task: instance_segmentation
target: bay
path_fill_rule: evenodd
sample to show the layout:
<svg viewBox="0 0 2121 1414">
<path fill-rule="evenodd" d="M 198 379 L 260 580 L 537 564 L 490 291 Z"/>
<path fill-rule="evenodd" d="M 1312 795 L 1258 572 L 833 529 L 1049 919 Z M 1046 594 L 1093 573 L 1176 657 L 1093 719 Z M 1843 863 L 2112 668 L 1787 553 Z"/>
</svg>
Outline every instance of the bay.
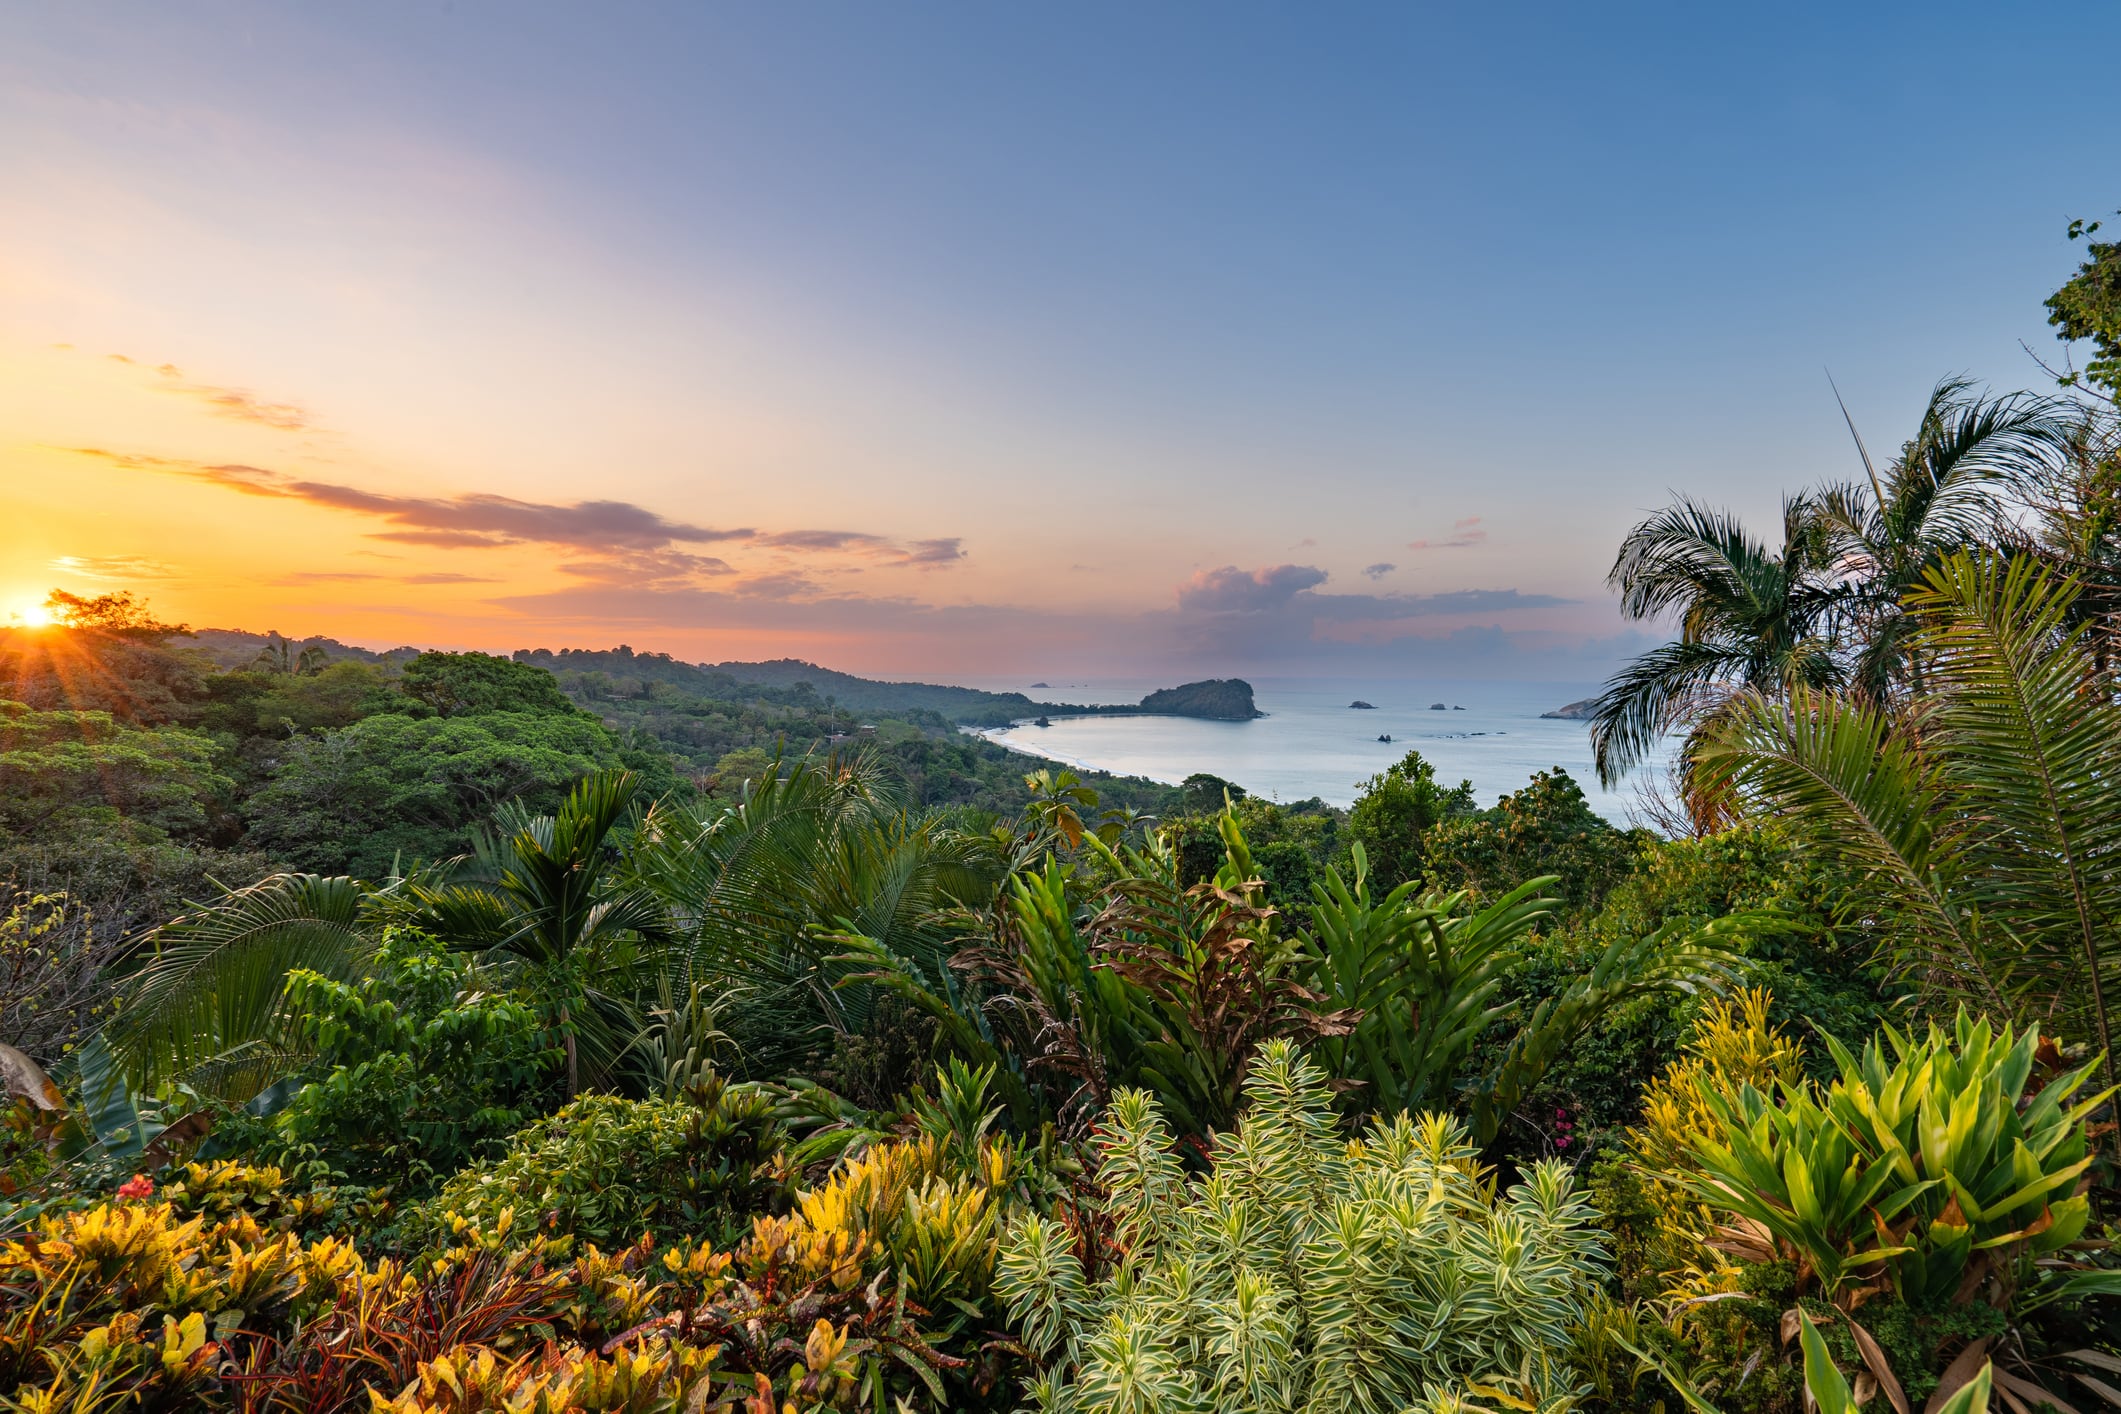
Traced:
<svg viewBox="0 0 2121 1414">
<path fill-rule="evenodd" d="M 1436 767 L 1438 778 L 1449 786 L 1468 779 L 1482 807 L 1525 785 L 1536 771 L 1560 766 L 1581 786 L 1592 808 L 1617 824 L 1628 824 L 1637 799 L 1635 780 L 1663 765 L 1657 760 L 1611 791 L 1597 783 L 1586 722 L 1542 719 L 1541 714 L 1596 693 L 1596 683 L 1417 682 L 1340 679 L 1253 679 L 1257 707 L 1269 715 L 1246 723 L 1155 716 L 1055 718 L 1043 729 L 1028 722 L 980 733 L 1015 749 L 1075 766 L 1175 783 L 1199 771 L 1219 776 L 1263 797 L 1287 802 L 1316 797 L 1338 806 L 1350 805 L 1366 780 L 1415 749 Z M 1035 699 L 1091 705 L 1134 702 L 1162 683 L 1099 678 L 1034 687 L 1019 683 L 980 683 L 1025 691 Z M 1372 711 L 1350 707 L 1357 699 L 1373 704 Z"/>
</svg>

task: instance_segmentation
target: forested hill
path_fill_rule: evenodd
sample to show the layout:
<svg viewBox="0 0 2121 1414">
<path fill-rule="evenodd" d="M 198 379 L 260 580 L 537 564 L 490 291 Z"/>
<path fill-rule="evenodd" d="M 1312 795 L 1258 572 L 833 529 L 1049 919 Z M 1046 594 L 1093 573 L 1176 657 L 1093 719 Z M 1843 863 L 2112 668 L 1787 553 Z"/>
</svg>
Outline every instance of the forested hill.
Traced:
<svg viewBox="0 0 2121 1414">
<path fill-rule="evenodd" d="M 186 641 L 222 670 L 245 669 L 256 664 L 261 655 L 284 644 L 295 658 L 312 649 L 325 661 L 350 660 L 369 663 L 406 662 L 418 656 L 421 650 L 408 646 L 378 652 L 320 635 L 289 639 L 271 630 L 263 633 L 234 629 L 206 628 L 190 632 Z"/>
<path fill-rule="evenodd" d="M 1089 706 L 1039 702 L 1020 692 L 999 692 L 930 683 L 872 680 L 795 659 L 693 665 L 661 653 L 639 653 L 623 644 L 611 650 L 517 650 L 514 659 L 560 674 L 583 673 L 665 685 L 712 699 L 759 698 L 782 705 L 826 704 L 853 714 L 934 713 L 958 725 L 996 727 L 1034 716 L 1120 715 L 1136 713 L 1244 720 L 1262 715 L 1254 706 L 1252 687 L 1241 679 L 1201 681 L 1151 692 L 1137 704 Z"/>
<path fill-rule="evenodd" d="M 1148 713 L 1240 721 L 1253 719 L 1266 715 L 1257 709 L 1251 684 L 1239 679 L 1199 681 L 1152 692 L 1141 699 L 1140 710 Z"/>
<path fill-rule="evenodd" d="M 594 672 L 661 682 L 710 696 L 729 697 L 746 688 L 778 689 L 779 693 L 808 693 L 854 713 L 936 712 L 962 725 L 1001 725 L 1049 709 L 1020 693 L 994 693 L 977 689 L 925 683 L 870 680 L 794 659 L 691 665 L 661 653 L 638 653 L 624 645 L 612 650 L 529 650 L 516 652 L 515 659 L 558 671 Z"/>
</svg>

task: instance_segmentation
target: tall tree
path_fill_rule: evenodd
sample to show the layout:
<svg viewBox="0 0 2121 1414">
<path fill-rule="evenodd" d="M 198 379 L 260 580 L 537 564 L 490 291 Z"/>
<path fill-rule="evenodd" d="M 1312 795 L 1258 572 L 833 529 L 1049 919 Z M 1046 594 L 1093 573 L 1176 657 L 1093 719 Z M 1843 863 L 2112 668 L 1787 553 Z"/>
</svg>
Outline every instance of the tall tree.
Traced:
<svg viewBox="0 0 2121 1414">
<path fill-rule="evenodd" d="M 2046 301 L 2050 323 L 2063 341 L 2091 340 L 2094 354 L 2082 371 L 2066 371 L 2061 380 L 2068 386 L 2089 386 L 2111 399 L 2121 399 L 2121 242 L 2101 242 L 2090 239 L 2102 228 L 2099 221 L 2072 221 L 2068 237 L 2086 242 L 2086 257 L 2075 274 Z"/>
<path fill-rule="evenodd" d="M 637 782 L 629 772 L 602 772 L 579 783 L 552 816 L 503 811 L 501 831 L 478 842 L 478 879 L 436 887 L 414 884 L 412 920 L 453 949 L 478 953 L 489 963 L 514 964 L 528 991 L 548 1006 L 566 1050 L 568 1093 L 580 1093 L 582 1040 L 588 1038 L 596 1071 L 603 1075 L 624 1047 L 615 1038 L 616 991 L 673 936 L 663 904 L 652 891 L 622 876 L 612 838 L 637 800 Z"/>
<path fill-rule="evenodd" d="M 1349 812 L 1346 834 L 1350 847 L 1360 846 L 1366 851 L 1374 877 L 1387 889 L 1422 876 L 1426 863 L 1428 834 L 1444 821 L 1473 814 L 1477 809 L 1469 780 L 1447 789 L 1438 783 L 1434 766 L 1413 749 L 1400 760 L 1364 782 Z"/>
<path fill-rule="evenodd" d="M 1816 516 L 1830 548 L 1838 635 L 1848 645 L 1850 685 L 1878 700 L 1902 690 L 1922 691 L 1923 663 L 1911 650 L 1912 627 L 1902 602 L 1946 555 L 1970 546 L 1996 544 L 2004 537 L 2003 496 L 2008 488 L 2046 480 L 2070 459 L 2073 420 L 2053 401 L 2022 393 L 1991 398 L 1975 391 L 1969 379 L 1943 379 L 1934 388 L 1913 434 L 1883 470 L 1874 464 L 1859 435 L 1854 438 L 1866 472 L 1866 481 L 1831 487 L 1816 497 Z"/>
<path fill-rule="evenodd" d="M 1626 616 L 1637 621 L 1676 616 L 1679 637 L 1638 657 L 1608 680 L 1593 709 L 1590 732 L 1600 780 L 1611 786 L 1677 726 L 1713 716 L 1734 693 L 1748 691 L 1776 696 L 1793 686 L 1819 688 L 1839 685 L 1844 675 L 1830 638 L 1834 600 L 1830 576 L 1832 552 L 1811 500 L 1785 499 L 1780 550 L 1754 537 L 1731 515 L 1687 498 L 1642 522 L 1627 535 L 1608 577 Z"/>
</svg>

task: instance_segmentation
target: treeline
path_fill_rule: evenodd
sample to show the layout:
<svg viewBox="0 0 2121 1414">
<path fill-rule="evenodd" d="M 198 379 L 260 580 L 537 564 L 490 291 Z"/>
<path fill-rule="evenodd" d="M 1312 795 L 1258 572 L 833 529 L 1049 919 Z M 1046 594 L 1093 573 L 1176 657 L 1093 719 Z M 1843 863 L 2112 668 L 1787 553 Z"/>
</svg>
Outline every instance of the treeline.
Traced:
<svg viewBox="0 0 2121 1414">
<path fill-rule="evenodd" d="M 183 904 L 286 868 L 375 879 L 468 852 L 477 828 L 505 801 L 550 811 L 573 782 L 599 769 L 629 768 L 653 796 L 733 795 L 775 767 L 862 744 L 891 761 L 911 805 L 1008 811 L 1022 806 L 1027 759 L 960 732 L 937 712 L 916 708 L 858 716 L 808 687 L 749 684 L 656 655 L 592 654 L 365 653 L 333 642 L 188 630 L 159 620 L 128 592 L 89 598 L 54 592 L 52 628 L 6 631 L 0 649 L 0 879 L 24 895 L 63 893 L 117 934 L 163 921 Z M 1145 781 L 1107 781 L 1108 794 L 1148 813 L 1168 808 L 1178 793 Z"/>
</svg>

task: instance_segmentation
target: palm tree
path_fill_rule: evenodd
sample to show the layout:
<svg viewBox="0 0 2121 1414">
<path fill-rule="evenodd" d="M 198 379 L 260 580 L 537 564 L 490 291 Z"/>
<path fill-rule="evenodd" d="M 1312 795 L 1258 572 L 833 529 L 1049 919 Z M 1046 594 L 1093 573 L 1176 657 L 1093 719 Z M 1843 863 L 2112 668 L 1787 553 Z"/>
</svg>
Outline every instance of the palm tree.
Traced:
<svg viewBox="0 0 2121 1414">
<path fill-rule="evenodd" d="M 1866 482 L 1832 487 L 1816 498 L 1817 520 L 1831 547 L 1839 636 L 1851 647 L 1850 682 L 1855 689 L 1880 700 L 1899 690 L 1923 691 L 1923 664 L 1909 649 L 1913 631 L 1902 602 L 1946 555 L 1971 546 L 1997 544 L 2005 532 L 2002 495 L 2008 487 L 2047 480 L 2069 458 L 2071 426 L 2060 405 L 2023 393 L 1991 398 L 1973 392 L 1970 380 L 1953 377 L 1936 384 L 1913 435 L 1881 473 L 1848 419 L 1866 473 Z"/>
<path fill-rule="evenodd" d="M 750 1028 L 741 1039 L 753 1064 L 790 1063 L 825 1031 L 855 1032 L 869 1023 L 876 989 L 855 980 L 859 970 L 835 962 L 843 932 L 873 938 L 935 986 L 956 986 L 945 964 L 960 935 L 947 916 L 955 908 L 990 900 L 1013 862 L 998 836 L 958 829 L 950 816 L 909 813 L 891 769 L 871 753 L 858 752 L 769 771 L 733 806 L 712 805 L 698 812 L 660 807 L 648 815 L 629 865 L 631 877 L 664 902 L 688 979 L 720 991 L 742 985 L 756 1002 L 730 1023 Z"/>
<path fill-rule="evenodd" d="M 178 1077 L 209 1093 L 243 1101 L 301 1062 L 285 1026 L 284 991 L 289 972 L 303 968 L 341 979 L 356 978 L 388 925 L 422 928 L 444 944 L 513 970 L 551 1005 L 567 1051 L 570 1093 L 581 1085 L 579 1035 L 589 1033 L 599 1070 L 623 1047 L 611 1038 L 624 1024 L 605 984 L 622 979 L 670 939 L 668 919 L 657 896 L 621 875 L 611 837 L 633 804 L 638 787 L 630 773 L 608 772 L 583 780 L 551 818 L 504 811 L 499 834 L 480 840 L 478 856 L 372 886 L 350 878 L 279 874 L 168 924 L 154 935 L 151 951 L 126 984 L 110 1030 L 112 1043 L 141 1084 Z"/>
<path fill-rule="evenodd" d="M 1758 692 L 1742 698 L 1696 749 L 1702 771 L 1730 788 L 1747 809 L 1799 828 L 1825 855 L 1865 875 L 1874 905 L 1896 932 L 1896 959 L 1938 991 L 1965 997 L 1986 1010 L 2089 1037 L 2106 1052 L 2109 1084 L 2115 1075 L 2109 1007 L 2121 960 L 2121 709 L 2102 686 L 2083 623 L 2071 623 L 2077 588 L 2028 558 L 1963 550 L 1940 559 L 1909 599 L 1908 650 L 1925 664 L 1924 695 L 1910 707 L 1798 690 L 1780 702 Z"/>
<path fill-rule="evenodd" d="M 329 655 L 321 643 L 311 643 L 296 653 L 292 642 L 273 630 L 252 662 L 253 670 L 277 674 L 307 676 L 320 672 L 329 665 Z"/>
<path fill-rule="evenodd" d="M 1679 724 L 1711 717 L 1734 692 L 1749 690 L 1775 695 L 1796 684 L 1816 688 L 1838 685 L 1843 672 L 1827 635 L 1834 605 L 1829 550 L 1809 499 L 1788 499 L 1783 506 L 1783 546 L 1776 552 L 1751 535 L 1730 514 L 1686 498 L 1637 525 L 1625 539 L 1607 580 L 1620 594 L 1623 614 L 1648 621 L 1671 613 L 1678 618 L 1679 637 L 1640 656 L 1609 679 L 1593 708 L 1590 733 L 1600 780 L 1611 786 Z"/>
<path fill-rule="evenodd" d="M 2022 513 L 2007 529 L 2005 543 L 2012 553 L 2036 557 L 2058 574 L 2077 581 L 2082 590 L 2073 608 L 2073 621 L 2092 625 L 2088 641 L 2103 670 L 2113 663 L 2113 635 L 2121 624 L 2121 410 L 2102 403 L 2078 403 L 2066 406 L 2067 446 L 2065 454 L 2014 474 L 2011 487 Z"/>
<path fill-rule="evenodd" d="M 1729 515 L 1686 499 L 1639 524 L 1626 538 L 1609 577 L 1629 618 L 1678 617 L 1679 637 L 1635 660 L 1609 680 L 1592 713 L 1592 741 L 1600 777 L 1609 787 L 1675 727 L 1691 723 L 1698 733 L 1735 693 L 1849 688 L 1877 700 L 1922 688 L 1923 665 L 1914 651 L 1902 600 L 1943 557 L 1965 547 L 1997 544 L 2013 532 L 2003 513 L 2007 490 L 2050 482 L 2070 456 L 2075 426 L 2064 405 L 2028 394 L 1987 397 L 1956 376 L 1935 385 L 1913 435 L 1881 472 L 1842 408 L 1866 471 L 1865 481 L 1785 500 L 1780 552 L 1753 538 Z"/>
<path fill-rule="evenodd" d="M 666 910 L 657 894 L 622 875 L 612 836 L 637 800 L 637 779 L 628 771 L 602 772 L 579 782 L 552 817 L 503 811 L 501 833 L 479 839 L 476 860 L 483 878 L 440 886 L 413 886 L 410 919 L 451 948 L 479 953 L 488 963 L 513 964 L 531 991 L 551 1007 L 565 1049 L 569 1095 L 582 1089 L 581 1040 L 588 1036 L 599 1075 L 623 1052 L 613 1023 L 621 1005 L 607 987 L 630 977 L 673 937 Z"/>
</svg>

